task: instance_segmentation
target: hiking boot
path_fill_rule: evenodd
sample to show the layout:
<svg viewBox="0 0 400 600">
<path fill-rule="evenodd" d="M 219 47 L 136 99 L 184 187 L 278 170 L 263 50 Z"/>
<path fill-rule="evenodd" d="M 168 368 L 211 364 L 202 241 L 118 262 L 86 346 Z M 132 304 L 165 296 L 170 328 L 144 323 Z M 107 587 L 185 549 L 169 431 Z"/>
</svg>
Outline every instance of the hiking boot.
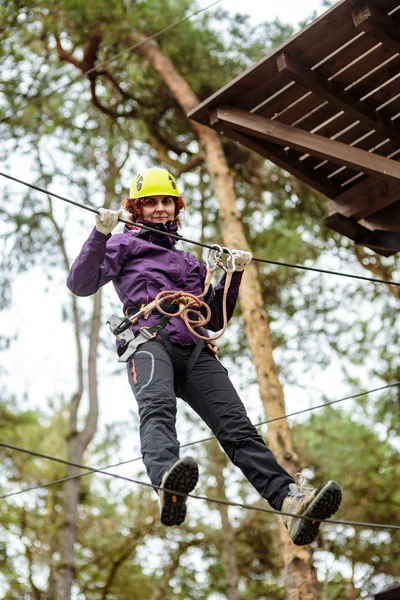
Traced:
<svg viewBox="0 0 400 600">
<path fill-rule="evenodd" d="M 173 493 L 174 491 L 183 494 L 188 494 L 195 488 L 199 476 L 198 465 L 192 457 L 184 457 L 176 462 L 163 476 L 160 484 L 163 489 L 159 489 L 159 493 L 161 508 L 161 520 L 162 524 L 168 526 L 181 525 L 185 519 L 187 508 L 186 506 L 187 496 Z"/>
<path fill-rule="evenodd" d="M 334 481 L 328 481 L 315 489 L 310 486 L 302 486 L 299 484 L 290 484 L 290 491 L 288 495 L 284 500 L 281 509 L 282 512 L 324 520 L 332 516 L 338 509 L 340 505 L 342 497 L 342 493 L 340 488 Z M 310 544 L 317 536 L 321 522 L 307 519 L 294 518 L 286 515 L 282 515 L 283 521 L 294 544 L 300 546 Z"/>
</svg>

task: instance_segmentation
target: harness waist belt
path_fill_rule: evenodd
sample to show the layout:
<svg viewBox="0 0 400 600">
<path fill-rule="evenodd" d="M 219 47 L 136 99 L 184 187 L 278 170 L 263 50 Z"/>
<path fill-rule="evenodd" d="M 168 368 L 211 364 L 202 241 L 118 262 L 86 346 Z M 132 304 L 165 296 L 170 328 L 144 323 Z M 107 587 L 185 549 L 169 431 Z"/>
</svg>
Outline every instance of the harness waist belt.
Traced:
<svg viewBox="0 0 400 600">
<path fill-rule="evenodd" d="M 142 326 L 136 333 L 133 333 L 131 328 L 122 330 L 122 333 L 118 333 L 126 318 L 121 318 L 114 314 L 109 317 L 107 322 L 109 325 L 112 332 L 121 344 L 117 349 L 118 358 L 118 362 L 127 362 L 139 345 L 155 337 L 158 333 L 166 324 L 169 320 L 171 316 L 161 316 L 157 323 L 151 327 Z"/>
</svg>

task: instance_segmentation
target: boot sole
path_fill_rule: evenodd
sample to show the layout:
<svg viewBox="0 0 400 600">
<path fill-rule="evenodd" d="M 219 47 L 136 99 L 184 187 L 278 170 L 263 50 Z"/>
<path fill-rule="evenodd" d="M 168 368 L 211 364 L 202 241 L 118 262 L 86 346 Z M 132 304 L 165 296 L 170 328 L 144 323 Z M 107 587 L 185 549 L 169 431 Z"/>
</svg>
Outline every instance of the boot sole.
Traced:
<svg viewBox="0 0 400 600">
<path fill-rule="evenodd" d="M 334 482 L 330 480 L 318 493 L 312 503 L 303 514 L 303 516 L 325 520 L 332 516 L 338 509 L 341 503 L 342 495 L 340 487 Z M 291 536 L 294 543 L 299 546 L 310 544 L 317 537 L 320 525 L 320 522 L 314 523 L 307 519 L 296 519 L 297 523 L 293 526 Z"/>
<path fill-rule="evenodd" d="M 184 494 L 190 493 L 195 487 L 198 481 L 199 473 L 197 463 L 192 459 L 186 462 L 184 461 L 174 467 L 163 483 L 163 487 Z M 187 509 L 186 504 L 187 496 L 177 495 L 163 490 L 164 497 L 162 502 L 161 517 L 161 521 L 163 525 L 168 526 L 181 525 L 185 520 Z"/>
</svg>

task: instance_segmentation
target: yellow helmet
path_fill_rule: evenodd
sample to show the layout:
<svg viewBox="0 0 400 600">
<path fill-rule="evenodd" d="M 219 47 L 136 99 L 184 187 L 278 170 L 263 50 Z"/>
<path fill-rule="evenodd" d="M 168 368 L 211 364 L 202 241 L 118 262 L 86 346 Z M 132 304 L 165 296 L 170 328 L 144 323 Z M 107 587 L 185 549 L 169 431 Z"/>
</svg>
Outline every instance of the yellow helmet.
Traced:
<svg viewBox="0 0 400 600">
<path fill-rule="evenodd" d="M 152 196 L 163 195 L 176 197 L 180 197 L 176 181 L 170 172 L 164 169 L 158 168 L 150 168 L 142 171 L 136 174 L 133 179 L 130 191 L 130 198 L 133 199 Z"/>
</svg>

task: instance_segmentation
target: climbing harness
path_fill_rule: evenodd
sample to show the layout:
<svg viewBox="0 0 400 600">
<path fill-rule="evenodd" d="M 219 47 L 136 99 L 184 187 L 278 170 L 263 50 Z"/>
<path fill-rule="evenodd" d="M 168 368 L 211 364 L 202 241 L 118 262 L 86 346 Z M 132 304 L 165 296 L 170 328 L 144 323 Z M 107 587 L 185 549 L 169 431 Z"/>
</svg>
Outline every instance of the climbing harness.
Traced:
<svg viewBox="0 0 400 600">
<path fill-rule="evenodd" d="M 203 292 L 199 296 L 180 290 L 167 290 L 159 292 L 154 300 L 142 307 L 131 306 L 126 309 L 124 319 L 112 313 L 107 322 L 111 331 L 116 337 L 118 342 L 118 362 L 127 362 L 136 350 L 138 346 L 156 337 L 172 317 L 181 317 L 189 331 L 200 340 L 203 344 L 197 344 L 194 351 L 198 356 L 205 342 L 210 351 L 216 354 L 217 350 L 212 342 L 221 337 L 225 332 L 227 325 L 227 312 L 226 308 L 227 296 L 235 266 L 235 257 L 228 248 L 214 244 L 209 250 L 206 261 L 207 271 Z M 224 270 L 226 275 L 225 279 L 222 303 L 223 317 L 223 327 L 218 335 L 211 337 L 202 334 L 199 330 L 207 325 L 211 318 L 211 310 L 207 303 L 202 300 L 207 294 L 210 287 L 213 274 L 218 267 Z M 132 327 L 142 318 L 146 318 L 157 309 L 161 316 L 157 323 L 151 327 L 143 326 L 136 332 L 132 332 Z M 225 264 L 222 259 L 224 252 L 228 256 Z M 163 332 L 162 338 L 168 343 L 166 339 L 168 335 Z M 206 313 L 204 317 L 202 310 Z"/>
</svg>

